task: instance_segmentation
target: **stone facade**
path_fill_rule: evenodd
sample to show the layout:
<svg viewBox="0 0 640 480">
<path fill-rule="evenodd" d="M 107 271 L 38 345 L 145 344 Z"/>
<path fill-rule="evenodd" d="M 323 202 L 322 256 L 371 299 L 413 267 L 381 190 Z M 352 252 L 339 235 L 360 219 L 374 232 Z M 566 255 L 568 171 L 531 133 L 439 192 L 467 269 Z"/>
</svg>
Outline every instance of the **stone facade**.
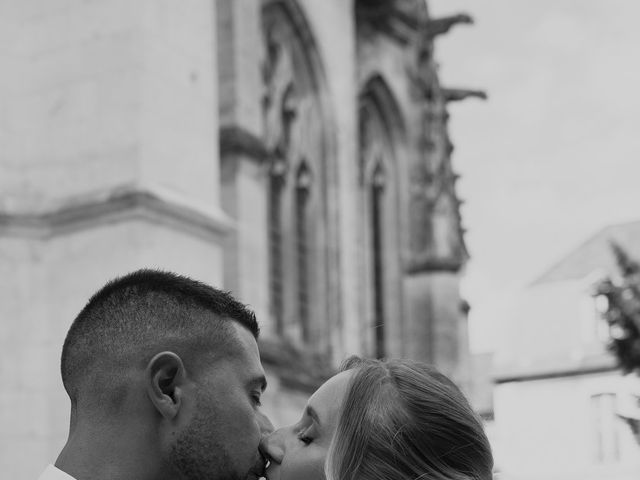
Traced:
<svg viewBox="0 0 640 480">
<path fill-rule="evenodd" d="M 69 409 L 58 373 L 59 352 L 69 324 L 91 294 L 111 277 L 143 266 L 171 269 L 230 290 L 255 310 L 262 325 L 261 349 L 270 384 L 264 406 L 277 425 L 294 420 L 309 394 L 349 354 L 410 357 L 434 363 L 466 387 L 468 372 L 466 310 L 457 288 L 466 257 L 451 159 L 453 147 L 447 133 L 447 102 L 482 93 L 441 87 L 433 57 L 433 39 L 457 24 L 471 21 L 466 15 L 432 20 L 423 1 L 264 0 L 124 1 L 55 0 L 46 2 L 12 0 L 1 5 L 8 41 L 2 42 L 0 104 L 0 316 L 4 333 L 0 338 L 0 372 L 5 385 L 0 394 L 0 470 L 16 480 L 34 478 L 45 463 L 54 459 L 66 436 Z"/>
</svg>

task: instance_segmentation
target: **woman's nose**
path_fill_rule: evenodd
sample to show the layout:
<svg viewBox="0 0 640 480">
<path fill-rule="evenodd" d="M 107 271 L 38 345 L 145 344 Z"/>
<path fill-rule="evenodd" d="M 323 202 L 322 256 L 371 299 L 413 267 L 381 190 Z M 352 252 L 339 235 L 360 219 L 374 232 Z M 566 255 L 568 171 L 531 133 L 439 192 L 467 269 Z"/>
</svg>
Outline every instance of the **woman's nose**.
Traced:
<svg viewBox="0 0 640 480">
<path fill-rule="evenodd" d="M 282 463 L 285 451 L 284 450 L 284 444 L 283 429 L 280 429 L 270 434 L 263 436 L 259 447 L 262 453 L 271 461 L 278 463 Z"/>
<path fill-rule="evenodd" d="M 273 425 L 267 416 L 260 412 L 258 412 L 259 416 L 259 424 L 261 435 L 264 436 L 272 433 L 275 429 Z"/>
</svg>

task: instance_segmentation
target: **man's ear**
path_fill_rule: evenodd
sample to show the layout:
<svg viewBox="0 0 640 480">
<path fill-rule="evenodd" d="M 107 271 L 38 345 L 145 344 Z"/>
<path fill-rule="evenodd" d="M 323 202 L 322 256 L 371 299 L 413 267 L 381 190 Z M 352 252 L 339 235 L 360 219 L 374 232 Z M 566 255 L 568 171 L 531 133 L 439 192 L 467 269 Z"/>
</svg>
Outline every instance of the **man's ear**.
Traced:
<svg viewBox="0 0 640 480">
<path fill-rule="evenodd" d="M 173 419 L 178 413 L 182 405 L 186 379 L 186 373 L 184 365 L 180 357 L 176 354 L 170 351 L 166 351 L 156 354 L 149 362 L 145 374 L 147 385 L 147 392 L 151 401 L 160 414 L 167 419 Z"/>
</svg>

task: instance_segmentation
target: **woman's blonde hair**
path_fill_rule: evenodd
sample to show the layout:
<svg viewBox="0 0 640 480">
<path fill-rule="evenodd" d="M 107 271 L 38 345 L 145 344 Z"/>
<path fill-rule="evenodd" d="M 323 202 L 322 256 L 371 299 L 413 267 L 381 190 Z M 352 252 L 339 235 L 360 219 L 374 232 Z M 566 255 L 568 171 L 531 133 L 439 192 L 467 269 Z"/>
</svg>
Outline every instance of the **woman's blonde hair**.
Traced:
<svg viewBox="0 0 640 480">
<path fill-rule="evenodd" d="M 490 446 L 481 422 L 458 387 L 448 378 L 429 365 L 411 360 L 368 360 L 352 357 L 343 364 L 341 371 L 355 369 L 342 406 L 338 426 L 330 447 L 325 466 L 327 480 L 489 480 L 492 476 L 493 460 Z"/>
</svg>

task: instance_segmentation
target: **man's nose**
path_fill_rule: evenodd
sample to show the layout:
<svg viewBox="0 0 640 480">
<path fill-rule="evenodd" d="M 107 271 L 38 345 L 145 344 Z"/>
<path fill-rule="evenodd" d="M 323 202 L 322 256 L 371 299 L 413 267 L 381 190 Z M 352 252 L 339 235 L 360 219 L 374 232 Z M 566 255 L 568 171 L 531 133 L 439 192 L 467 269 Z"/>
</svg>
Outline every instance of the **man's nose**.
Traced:
<svg viewBox="0 0 640 480">
<path fill-rule="evenodd" d="M 282 428 L 268 435 L 263 436 L 259 446 L 261 452 L 271 461 L 281 464 L 284 456 L 284 448 L 282 430 Z"/>
</svg>

